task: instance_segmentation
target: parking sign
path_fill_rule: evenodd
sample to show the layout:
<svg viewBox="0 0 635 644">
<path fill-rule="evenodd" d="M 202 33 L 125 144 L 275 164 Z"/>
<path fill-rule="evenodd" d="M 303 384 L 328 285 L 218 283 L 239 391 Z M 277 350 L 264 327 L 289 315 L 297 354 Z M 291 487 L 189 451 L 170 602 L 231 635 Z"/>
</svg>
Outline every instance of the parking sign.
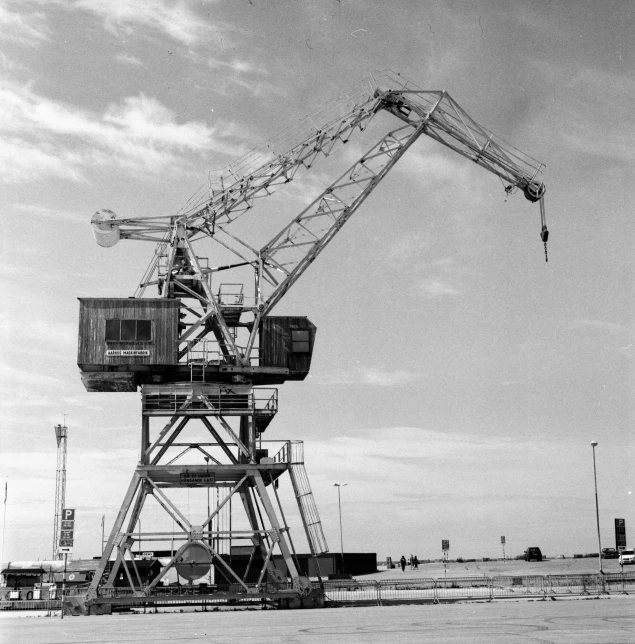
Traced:
<svg viewBox="0 0 635 644">
<path fill-rule="evenodd" d="M 63 509 L 62 512 L 62 520 L 65 521 L 73 521 L 75 518 L 75 509 Z"/>
<path fill-rule="evenodd" d="M 60 529 L 59 547 L 72 548 L 74 544 L 74 533 L 75 513 L 75 509 L 64 508 L 62 511 L 61 530 Z"/>
</svg>

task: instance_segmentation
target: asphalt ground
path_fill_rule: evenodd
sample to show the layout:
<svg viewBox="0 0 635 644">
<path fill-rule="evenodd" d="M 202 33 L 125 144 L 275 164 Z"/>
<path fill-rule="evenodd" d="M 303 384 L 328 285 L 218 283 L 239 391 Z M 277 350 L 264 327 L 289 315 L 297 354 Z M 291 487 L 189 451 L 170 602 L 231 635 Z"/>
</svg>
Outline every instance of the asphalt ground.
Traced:
<svg viewBox="0 0 635 644">
<path fill-rule="evenodd" d="M 418 605 L 278 611 L 272 610 L 130 614 L 85 617 L 33 616 L 18 612 L 3 613 L 0 619 L 0 641 L 4 644 L 176 644 L 183 642 L 262 644 L 298 643 L 307 644 L 321 643 L 354 644 L 394 643 L 407 644 L 428 641 L 438 644 L 523 644 L 533 643 L 558 644 L 631 644 L 635 641 L 635 595 L 549 601 L 516 601 L 480 602 L 434 605 Z"/>
<path fill-rule="evenodd" d="M 0 611 L 0 644 L 107 644 L 157 644 L 187 642 L 238 642 L 245 644 L 337 642 L 343 644 L 380 642 L 406 644 L 426 639 L 437 644 L 555 643 L 560 644 L 633 644 L 635 640 L 635 594 L 541 601 L 535 600 L 509 600 L 461 602 L 437 605 L 407 605 L 376 607 L 351 607 L 293 611 L 254 610 L 202 612 L 189 609 L 148 613 L 60 618 L 59 612 L 49 616 L 45 612 L 27 611 Z M 441 563 L 421 564 L 418 570 L 384 570 L 372 575 L 358 576 L 358 580 L 436 578 L 466 576 L 577 574 L 598 572 L 598 559 L 551 559 L 541 562 L 508 561 L 449 563 L 446 571 Z M 602 565 L 606 572 L 619 572 L 620 568 L 615 560 L 605 560 Z M 624 568 L 626 573 L 635 567 Z"/>
</svg>

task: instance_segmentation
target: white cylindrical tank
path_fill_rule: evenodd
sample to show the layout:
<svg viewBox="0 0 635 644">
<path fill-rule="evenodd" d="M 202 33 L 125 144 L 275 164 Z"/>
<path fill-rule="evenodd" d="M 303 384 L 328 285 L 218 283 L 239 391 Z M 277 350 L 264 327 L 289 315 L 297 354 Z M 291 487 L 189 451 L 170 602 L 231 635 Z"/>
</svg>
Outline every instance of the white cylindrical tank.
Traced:
<svg viewBox="0 0 635 644">
<path fill-rule="evenodd" d="M 116 214 L 109 210 L 103 209 L 96 212 L 91 219 L 91 223 L 96 243 L 103 247 L 112 247 L 120 240 L 120 229 L 117 223 L 114 223 L 112 220 L 116 219 Z"/>
</svg>

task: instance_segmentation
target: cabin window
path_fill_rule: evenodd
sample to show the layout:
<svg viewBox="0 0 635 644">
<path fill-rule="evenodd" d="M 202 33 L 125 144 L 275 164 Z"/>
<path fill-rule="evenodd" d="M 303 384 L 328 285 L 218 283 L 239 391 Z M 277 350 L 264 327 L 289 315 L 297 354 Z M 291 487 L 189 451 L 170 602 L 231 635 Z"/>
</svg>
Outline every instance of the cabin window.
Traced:
<svg viewBox="0 0 635 644">
<path fill-rule="evenodd" d="M 291 329 L 292 353 L 310 353 L 310 333 L 309 329 Z"/>
<path fill-rule="evenodd" d="M 152 338 L 152 324 L 151 320 L 128 320 L 110 319 L 106 321 L 106 342 L 149 342 Z"/>
</svg>

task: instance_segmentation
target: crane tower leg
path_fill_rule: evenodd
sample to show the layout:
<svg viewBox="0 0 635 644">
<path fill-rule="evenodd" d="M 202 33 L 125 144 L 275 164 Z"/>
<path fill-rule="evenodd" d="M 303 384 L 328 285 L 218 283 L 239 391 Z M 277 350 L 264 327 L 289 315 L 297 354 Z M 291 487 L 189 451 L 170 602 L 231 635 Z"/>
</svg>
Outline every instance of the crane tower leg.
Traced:
<svg viewBox="0 0 635 644">
<path fill-rule="evenodd" d="M 293 554 L 288 526 L 275 506 L 270 492 L 282 476 L 288 474 L 302 449 L 288 441 L 263 442 L 257 437 L 256 420 L 262 409 L 278 408 L 271 403 L 278 390 L 255 389 L 250 386 L 228 387 L 195 382 L 142 387 L 141 456 L 125 495 L 86 597 L 87 612 L 101 612 L 104 607 L 134 601 L 155 605 L 175 593 L 197 598 L 198 602 L 223 599 L 235 601 L 278 601 L 280 605 L 301 604 L 304 598 L 315 593 L 308 578 L 301 573 Z M 153 554 L 149 562 L 140 559 L 140 541 Z M 201 502 L 207 497 L 207 510 L 197 503 L 195 511 L 190 503 L 196 495 Z M 192 584 L 198 580 L 210 578 L 214 571 L 214 584 Z M 175 577 L 171 570 L 176 570 L 177 585 L 166 587 L 166 581 Z M 251 554 L 230 544 L 243 541 Z M 238 497 L 241 502 L 232 504 L 231 497 Z"/>
</svg>

